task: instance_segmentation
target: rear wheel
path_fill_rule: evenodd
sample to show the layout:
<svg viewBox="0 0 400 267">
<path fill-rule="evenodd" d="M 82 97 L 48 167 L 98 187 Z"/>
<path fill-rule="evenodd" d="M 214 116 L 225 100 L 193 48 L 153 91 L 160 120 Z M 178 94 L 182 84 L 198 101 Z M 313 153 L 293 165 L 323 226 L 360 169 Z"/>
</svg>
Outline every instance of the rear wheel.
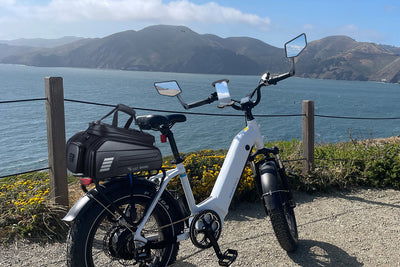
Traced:
<svg viewBox="0 0 400 267">
<path fill-rule="evenodd" d="M 291 199 L 289 189 L 284 187 L 282 181 L 286 177 L 280 177 L 279 173 L 276 170 L 275 164 L 263 165 L 261 172 L 262 173 L 261 178 L 264 204 L 266 212 L 269 215 L 275 235 L 281 247 L 288 252 L 294 251 L 297 247 L 298 237 L 297 225 L 294 210 L 293 200 Z"/>
<path fill-rule="evenodd" d="M 82 214 L 78 215 L 71 227 L 68 239 L 68 266 L 124 266 L 128 265 L 147 266 L 166 266 L 175 260 L 178 250 L 179 244 L 172 238 L 177 234 L 175 227 L 171 225 L 174 222 L 176 215 L 172 205 L 167 204 L 166 200 L 161 199 L 157 205 L 143 229 L 142 235 L 149 240 L 151 245 L 139 250 L 136 249 L 133 239 L 136 229 L 140 222 L 151 200 L 150 196 L 152 192 L 135 189 L 135 193 L 131 195 L 120 191 L 110 199 L 126 216 L 132 218 L 134 226 L 128 228 L 125 221 L 110 204 L 105 208 L 96 202 Z"/>
</svg>

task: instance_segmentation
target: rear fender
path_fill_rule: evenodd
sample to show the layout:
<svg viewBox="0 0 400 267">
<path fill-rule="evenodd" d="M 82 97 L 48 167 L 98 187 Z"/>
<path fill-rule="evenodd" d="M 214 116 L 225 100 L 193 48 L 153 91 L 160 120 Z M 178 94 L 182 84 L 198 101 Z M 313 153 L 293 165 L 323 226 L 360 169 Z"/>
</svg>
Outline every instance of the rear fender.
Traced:
<svg viewBox="0 0 400 267">
<path fill-rule="evenodd" d="M 86 210 L 89 202 L 91 200 L 88 195 L 91 194 L 88 192 L 77 201 L 62 220 L 67 222 L 71 222 L 75 220 L 75 219 L 82 210 Z"/>
<path fill-rule="evenodd" d="M 276 168 L 275 163 L 276 162 L 270 161 L 263 164 L 260 171 L 261 176 L 260 178 L 262 194 L 262 197 L 267 214 L 270 214 L 270 211 L 280 208 L 282 206 L 282 202 L 280 197 L 277 172 Z"/>
<path fill-rule="evenodd" d="M 108 207 L 109 202 L 94 188 L 88 192 L 77 201 L 69 211 L 63 220 L 67 222 L 71 222 L 75 220 L 79 215 L 89 209 L 94 205 L 98 205 L 97 201 Z M 126 190 L 130 188 L 130 183 L 128 178 L 120 178 L 104 183 L 101 185 L 103 193 L 108 196 L 112 195 L 112 193 L 117 191 Z M 156 184 L 148 180 L 144 179 L 134 179 L 134 185 L 135 189 L 140 188 L 147 192 L 154 193 L 156 192 Z M 166 190 L 163 195 L 169 203 L 178 207 L 176 201 Z M 182 213 L 180 209 L 176 209 L 180 213 Z M 180 214 L 180 216 L 182 219 L 184 215 Z"/>
</svg>

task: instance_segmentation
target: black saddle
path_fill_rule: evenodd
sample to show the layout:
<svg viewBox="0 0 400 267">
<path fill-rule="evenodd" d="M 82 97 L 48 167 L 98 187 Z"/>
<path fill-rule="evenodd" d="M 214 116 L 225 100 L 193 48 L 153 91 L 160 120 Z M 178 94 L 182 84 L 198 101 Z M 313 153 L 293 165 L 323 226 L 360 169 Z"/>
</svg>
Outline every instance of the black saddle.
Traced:
<svg viewBox="0 0 400 267">
<path fill-rule="evenodd" d="M 165 127 L 170 128 L 176 123 L 181 122 L 185 122 L 186 120 L 186 116 L 182 114 L 172 114 L 168 115 L 145 115 L 136 117 L 136 124 L 143 130 L 154 130 L 158 131 L 161 127 Z"/>
</svg>

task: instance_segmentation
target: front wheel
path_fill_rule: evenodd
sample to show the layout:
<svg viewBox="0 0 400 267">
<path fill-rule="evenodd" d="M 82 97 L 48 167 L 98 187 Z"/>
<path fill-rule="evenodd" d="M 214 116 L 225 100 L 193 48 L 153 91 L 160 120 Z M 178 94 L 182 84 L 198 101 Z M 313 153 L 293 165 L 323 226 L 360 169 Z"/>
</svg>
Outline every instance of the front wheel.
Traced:
<svg viewBox="0 0 400 267">
<path fill-rule="evenodd" d="M 67 256 L 68 266 L 154 266 L 166 266 L 175 260 L 178 250 L 179 244 L 172 238 L 178 233 L 175 233 L 176 229 L 172 226 L 176 215 L 171 205 L 165 205 L 167 200 L 161 199 L 154 210 L 146 224 L 141 235 L 159 246 L 147 247 L 139 252 L 136 248 L 133 239 L 135 232 L 135 227 L 140 223 L 151 200 L 152 191 L 151 188 L 135 188 L 133 194 L 127 192 L 120 187 L 121 190 L 115 191 L 112 196 L 108 196 L 114 205 L 102 205 L 93 200 L 90 207 L 84 212 L 78 215 L 71 227 L 69 236 L 67 242 Z M 125 220 L 116 211 L 117 206 L 128 218 L 132 218 L 134 226 L 128 228 Z"/>
<path fill-rule="evenodd" d="M 264 164 L 261 169 L 261 181 L 265 211 L 270 218 L 275 235 L 281 247 L 288 252 L 294 251 L 297 247 L 298 237 L 297 225 L 294 210 L 293 200 L 290 197 L 290 193 L 288 188 L 284 188 L 280 175 L 276 170 L 275 164 L 271 163 Z"/>
<path fill-rule="evenodd" d="M 297 226 L 294 212 L 293 208 L 283 206 L 283 208 L 270 211 L 269 214 L 274 231 L 278 241 L 281 247 L 286 251 L 291 252 L 295 250 L 297 246 L 298 238 Z"/>
</svg>

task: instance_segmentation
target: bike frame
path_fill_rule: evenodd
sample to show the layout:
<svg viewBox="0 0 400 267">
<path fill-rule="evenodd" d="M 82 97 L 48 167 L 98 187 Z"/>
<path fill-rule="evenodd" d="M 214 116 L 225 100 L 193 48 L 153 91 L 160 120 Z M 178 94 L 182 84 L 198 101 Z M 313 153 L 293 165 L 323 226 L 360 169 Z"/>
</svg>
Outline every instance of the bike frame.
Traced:
<svg viewBox="0 0 400 267">
<path fill-rule="evenodd" d="M 134 238 L 137 245 L 147 243 L 147 239 L 140 235 L 145 224 L 156 206 L 168 183 L 171 179 L 179 175 L 187 203 L 191 214 L 190 218 L 203 210 L 214 210 L 219 216 L 223 225 L 225 216 L 226 216 L 235 191 L 253 146 L 258 150 L 263 149 L 264 145 L 258 124 L 255 119 L 247 121 L 247 126 L 235 136 L 231 144 L 212 191 L 209 197 L 201 203 L 196 204 L 188 177 L 183 163 L 177 164 L 176 168 L 166 172 L 166 176 L 160 187 L 147 212 L 137 229 Z M 184 233 L 178 236 L 178 242 L 189 238 L 189 234 L 186 230 Z M 162 178 L 162 173 L 149 178 L 153 180 L 158 180 Z"/>
</svg>

